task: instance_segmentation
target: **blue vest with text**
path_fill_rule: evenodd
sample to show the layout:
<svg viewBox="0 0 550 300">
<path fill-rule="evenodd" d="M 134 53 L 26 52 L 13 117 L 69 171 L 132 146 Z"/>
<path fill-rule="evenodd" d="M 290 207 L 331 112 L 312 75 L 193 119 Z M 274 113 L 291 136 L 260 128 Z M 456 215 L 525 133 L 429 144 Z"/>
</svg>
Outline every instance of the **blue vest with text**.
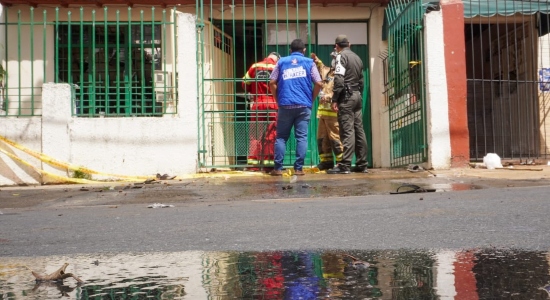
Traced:
<svg viewBox="0 0 550 300">
<path fill-rule="evenodd" d="M 277 90 L 278 106 L 300 105 L 312 108 L 312 97 L 313 91 L 311 69 L 314 63 L 312 59 L 305 57 L 302 53 L 294 52 L 289 56 L 281 58 L 278 63 L 279 73 L 277 83 Z"/>
</svg>

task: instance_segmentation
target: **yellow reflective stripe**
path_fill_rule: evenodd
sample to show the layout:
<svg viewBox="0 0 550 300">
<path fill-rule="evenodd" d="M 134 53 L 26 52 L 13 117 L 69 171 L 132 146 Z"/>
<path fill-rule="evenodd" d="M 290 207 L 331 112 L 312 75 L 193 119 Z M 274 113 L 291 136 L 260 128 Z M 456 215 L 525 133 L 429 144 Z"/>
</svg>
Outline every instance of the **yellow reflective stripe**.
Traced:
<svg viewBox="0 0 550 300">
<path fill-rule="evenodd" d="M 253 165 L 257 165 L 261 164 L 266 165 L 274 165 L 274 161 L 272 160 L 263 160 L 263 161 L 252 159 L 247 159 L 247 164 Z"/>
<path fill-rule="evenodd" d="M 252 66 L 254 68 L 262 67 L 269 68 L 273 68 L 276 66 L 272 64 L 262 63 L 257 63 Z"/>
<path fill-rule="evenodd" d="M 331 111 L 322 110 L 318 110 L 317 115 L 322 116 L 337 117 L 337 112 Z"/>
<path fill-rule="evenodd" d="M 249 81 L 251 78 L 248 72 L 247 72 L 243 78 L 244 83 L 248 85 L 252 83 Z"/>
</svg>

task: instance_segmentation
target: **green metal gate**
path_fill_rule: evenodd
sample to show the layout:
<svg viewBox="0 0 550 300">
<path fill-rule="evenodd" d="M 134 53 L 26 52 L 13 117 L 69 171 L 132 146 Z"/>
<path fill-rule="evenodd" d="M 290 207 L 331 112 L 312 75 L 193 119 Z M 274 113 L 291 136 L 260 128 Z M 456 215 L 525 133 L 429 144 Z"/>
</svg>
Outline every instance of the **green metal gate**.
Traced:
<svg viewBox="0 0 550 300">
<path fill-rule="evenodd" d="M 386 98 L 389 109 L 391 150 L 391 166 L 395 167 L 409 164 L 427 162 L 426 116 L 426 109 L 423 58 L 423 21 L 424 13 L 421 0 L 412 1 L 408 0 L 392 0 L 386 9 L 386 16 L 388 23 L 388 54 L 386 62 Z"/>
<path fill-rule="evenodd" d="M 228 1 L 227 5 L 213 0 L 198 0 L 196 5 L 198 21 L 198 47 L 197 51 L 198 69 L 198 98 L 199 114 L 198 135 L 199 143 L 198 150 L 200 168 L 238 168 L 253 167 L 262 168 L 272 166 L 272 160 L 260 161 L 254 165 L 248 165 L 252 136 L 262 140 L 271 121 L 265 117 L 277 112 L 267 110 L 259 112 L 251 110 L 251 97 L 256 96 L 247 93 L 242 87 L 243 77 L 252 64 L 260 62 L 272 51 L 277 51 L 283 55 L 288 55 L 289 43 L 296 38 L 300 38 L 311 45 L 309 0 L 307 8 L 293 3 L 280 4 L 269 1 L 241 2 L 237 3 Z M 317 154 L 313 143 L 315 138 L 310 135 L 310 145 L 306 159 L 306 165 L 315 165 Z M 292 165 L 295 146 L 291 135 L 287 147 L 285 165 Z"/>
<path fill-rule="evenodd" d="M 242 87 L 243 77 L 251 65 L 261 61 L 273 50 L 284 56 L 288 55 L 290 42 L 296 38 L 300 38 L 306 42 L 308 49 L 306 56 L 313 52 L 318 53 L 323 61 L 327 61 L 334 45 L 318 45 L 317 40 L 316 24 L 311 22 L 309 1 L 302 3 L 288 1 L 283 4 L 267 0 L 251 2 L 231 2 L 220 6 L 219 1 L 209 0 L 197 0 L 198 47 L 197 51 L 198 71 L 198 99 L 199 113 L 198 136 L 199 142 L 198 151 L 199 167 L 204 168 L 263 168 L 272 166 L 271 161 L 263 160 L 251 166 L 249 157 L 251 136 L 261 137 L 271 123 L 257 117 L 258 112 L 251 110 L 250 94 L 246 93 Z M 305 161 L 305 167 L 313 166 L 318 163 L 316 136 L 317 129 L 316 106 L 313 106 L 309 131 L 309 145 Z M 291 166 L 295 159 L 295 142 L 292 134 L 288 141 L 284 165 Z M 364 60 L 368 62 L 368 46 L 354 44 L 354 49 Z M 370 105 L 365 104 L 365 125 L 370 127 Z M 265 114 L 276 113 L 266 109 Z M 365 99 L 369 95 L 367 86 Z M 366 130 L 370 140 L 370 130 Z"/>
</svg>

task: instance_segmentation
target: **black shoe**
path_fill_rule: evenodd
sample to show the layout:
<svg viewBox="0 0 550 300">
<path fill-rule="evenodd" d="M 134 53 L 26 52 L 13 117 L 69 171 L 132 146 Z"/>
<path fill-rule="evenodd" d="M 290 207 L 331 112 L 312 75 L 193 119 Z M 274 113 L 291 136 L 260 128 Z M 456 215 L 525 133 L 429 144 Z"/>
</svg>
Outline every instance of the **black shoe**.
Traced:
<svg viewBox="0 0 550 300">
<path fill-rule="evenodd" d="M 369 173 L 368 169 L 366 168 L 368 167 L 364 167 L 356 166 L 351 169 L 351 172 L 358 173 Z"/>
<path fill-rule="evenodd" d="M 340 165 L 339 165 L 335 167 L 326 171 L 327 174 L 350 174 L 350 171 L 348 167 Z"/>
<path fill-rule="evenodd" d="M 334 168 L 334 164 L 325 163 L 321 163 L 317 165 L 317 167 L 320 171 L 327 170 Z"/>
</svg>

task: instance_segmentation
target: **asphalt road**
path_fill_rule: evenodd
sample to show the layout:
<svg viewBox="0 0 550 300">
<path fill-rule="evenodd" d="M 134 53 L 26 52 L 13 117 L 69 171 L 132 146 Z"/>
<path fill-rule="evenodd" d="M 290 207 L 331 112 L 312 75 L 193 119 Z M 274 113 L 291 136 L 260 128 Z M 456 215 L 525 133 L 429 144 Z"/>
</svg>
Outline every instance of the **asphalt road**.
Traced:
<svg viewBox="0 0 550 300">
<path fill-rule="evenodd" d="M 196 199 L 192 201 L 171 201 L 173 208 L 148 208 L 144 201 L 131 203 L 100 201 L 88 206 L 73 196 L 71 205 L 62 205 L 67 198 L 58 200 L 58 205 L 38 205 L 2 210 L 0 217 L 0 257 L 14 256 L 61 255 L 96 253 L 203 250 L 236 250 L 243 251 L 321 249 L 359 250 L 366 249 L 466 249 L 492 247 L 515 248 L 530 250 L 550 250 L 550 230 L 548 198 L 550 186 L 515 187 L 508 187 L 396 195 L 380 194 L 356 196 L 315 198 L 309 195 L 303 198 L 297 196 L 281 198 L 254 197 L 243 191 L 243 199 Z M 220 185 L 218 193 L 224 195 L 224 186 Z M 147 201 L 156 200 L 153 192 Z"/>
</svg>

